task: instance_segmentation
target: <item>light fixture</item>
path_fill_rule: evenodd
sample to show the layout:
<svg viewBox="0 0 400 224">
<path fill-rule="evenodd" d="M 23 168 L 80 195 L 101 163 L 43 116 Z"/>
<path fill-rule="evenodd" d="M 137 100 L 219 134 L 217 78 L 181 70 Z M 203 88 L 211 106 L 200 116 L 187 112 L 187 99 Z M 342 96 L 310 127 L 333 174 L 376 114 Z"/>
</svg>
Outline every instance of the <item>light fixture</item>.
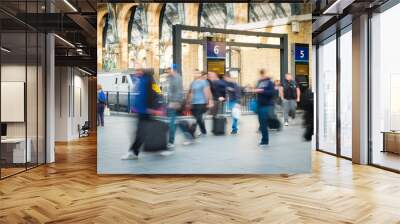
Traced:
<svg viewBox="0 0 400 224">
<path fill-rule="evenodd" d="M 2 47 L 0 48 L 2 52 L 3 51 L 7 53 L 10 53 L 12 51 L 6 48 Z"/>
<path fill-rule="evenodd" d="M 78 71 L 79 70 L 84 73 L 88 75 L 93 75 L 87 71 L 84 70 L 78 67 Z"/>
<path fill-rule="evenodd" d="M 74 45 L 70 42 L 60 36 L 56 34 L 53 35 L 68 45 L 74 48 L 75 48 L 75 45 Z"/>
<path fill-rule="evenodd" d="M 353 3 L 356 0 L 337 0 L 325 10 L 324 11 L 322 14 L 339 14 L 343 13 L 343 9 L 344 9 Z"/>
<path fill-rule="evenodd" d="M 78 12 L 78 11 L 68 0 L 64 0 L 64 1 L 73 11 Z"/>
</svg>

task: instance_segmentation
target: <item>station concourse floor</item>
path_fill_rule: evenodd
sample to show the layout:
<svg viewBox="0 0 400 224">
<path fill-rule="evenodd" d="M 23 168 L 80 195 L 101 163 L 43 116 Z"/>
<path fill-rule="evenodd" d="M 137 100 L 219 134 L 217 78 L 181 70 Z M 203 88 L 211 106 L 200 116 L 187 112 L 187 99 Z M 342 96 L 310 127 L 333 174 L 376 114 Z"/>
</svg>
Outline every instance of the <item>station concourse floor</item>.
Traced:
<svg viewBox="0 0 400 224">
<path fill-rule="evenodd" d="M 265 149 L 258 146 L 260 135 L 257 131 L 258 125 L 257 115 L 245 115 L 241 117 L 238 135 L 230 135 L 230 118 L 228 118 L 227 135 L 223 136 L 215 136 L 211 134 L 211 120 L 206 120 L 208 135 L 197 139 L 195 144 L 187 146 L 183 145 L 183 134 L 177 130 L 176 146 L 173 154 L 167 156 L 156 153 L 141 152 L 138 160 L 120 160 L 127 151 L 134 138 L 136 120 L 133 116 L 121 115 L 112 115 L 105 118 L 105 127 L 99 127 L 97 132 L 98 150 L 98 163 L 97 170 L 99 174 L 259 174 L 306 173 L 311 171 L 311 143 L 303 141 L 302 136 L 304 130 L 301 126 L 301 118 L 299 117 L 281 131 L 270 130 L 270 145 Z"/>
</svg>

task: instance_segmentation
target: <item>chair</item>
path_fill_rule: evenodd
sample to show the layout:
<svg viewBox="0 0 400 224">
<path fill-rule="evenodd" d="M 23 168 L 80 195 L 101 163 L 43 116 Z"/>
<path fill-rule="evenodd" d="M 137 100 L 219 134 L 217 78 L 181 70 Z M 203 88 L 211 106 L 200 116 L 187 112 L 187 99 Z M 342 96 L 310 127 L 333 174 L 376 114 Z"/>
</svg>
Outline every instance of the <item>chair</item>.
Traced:
<svg viewBox="0 0 400 224">
<path fill-rule="evenodd" d="M 88 137 L 89 135 L 90 125 L 89 121 L 85 121 L 85 122 L 82 126 L 78 125 L 78 128 L 79 138 L 84 137 Z"/>
</svg>

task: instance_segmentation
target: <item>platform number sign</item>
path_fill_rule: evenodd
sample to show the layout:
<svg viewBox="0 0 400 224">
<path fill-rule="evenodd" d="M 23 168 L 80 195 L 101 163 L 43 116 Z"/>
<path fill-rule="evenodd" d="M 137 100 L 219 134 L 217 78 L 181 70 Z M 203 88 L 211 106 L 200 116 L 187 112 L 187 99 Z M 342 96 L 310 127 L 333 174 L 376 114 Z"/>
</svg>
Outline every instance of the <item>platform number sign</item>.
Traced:
<svg viewBox="0 0 400 224">
<path fill-rule="evenodd" d="M 309 60 L 309 50 L 308 46 L 295 46 L 295 61 L 298 62 L 308 62 Z"/>
<path fill-rule="evenodd" d="M 225 59 L 226 53 L 226 46 L 224 42 L 220 42 L 208 41 L 207 44 L 207 58 L 214 59 Z"/>
</svg>

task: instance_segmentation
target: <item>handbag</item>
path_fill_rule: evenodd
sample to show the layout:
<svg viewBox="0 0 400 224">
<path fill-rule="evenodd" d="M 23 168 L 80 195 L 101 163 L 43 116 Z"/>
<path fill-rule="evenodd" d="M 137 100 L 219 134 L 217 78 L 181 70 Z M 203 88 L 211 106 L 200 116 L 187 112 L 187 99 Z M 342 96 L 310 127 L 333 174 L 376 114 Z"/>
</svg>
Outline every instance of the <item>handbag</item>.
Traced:
<svg viewBox="0 0 400 224">
<path fill-rule="evenodd" d="M 104 111 L 104 115 L 106 116 L 110 116 L 110 111 L 109 107 L 105 106 Z"/>
<path fill-rule="evenodd" d="M 232 109 L 232 117 L 236 119 L 240 119 L 241 114 L 241 110 L 239 105 L 236 104 Z"/>
</svg>

